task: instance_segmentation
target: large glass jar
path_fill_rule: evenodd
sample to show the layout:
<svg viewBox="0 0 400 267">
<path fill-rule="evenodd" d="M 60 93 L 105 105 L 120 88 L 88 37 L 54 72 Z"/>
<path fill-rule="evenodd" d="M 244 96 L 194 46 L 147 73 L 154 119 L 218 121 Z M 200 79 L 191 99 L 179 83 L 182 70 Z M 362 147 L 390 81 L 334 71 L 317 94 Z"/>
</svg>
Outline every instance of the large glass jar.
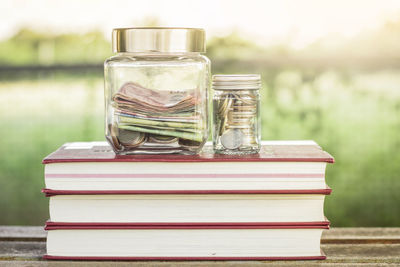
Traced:
<svg viewBox="0 0 400 267">
<path fill-rule="evenodd" d="M 208 137 L 208 95 L 210 71 L 210 62 L 207 57 L 201 55 L 205 50 L 205 33 L 203 29 L 189 28 L 125 28 L 113 30 L 113 49 L 116 54 L 105 61 L 104 67 L 105 75 L 105 136 L 117 154 L 152 154 L 167 153 L 196 154 L 200 151 Z"/>
</svg>

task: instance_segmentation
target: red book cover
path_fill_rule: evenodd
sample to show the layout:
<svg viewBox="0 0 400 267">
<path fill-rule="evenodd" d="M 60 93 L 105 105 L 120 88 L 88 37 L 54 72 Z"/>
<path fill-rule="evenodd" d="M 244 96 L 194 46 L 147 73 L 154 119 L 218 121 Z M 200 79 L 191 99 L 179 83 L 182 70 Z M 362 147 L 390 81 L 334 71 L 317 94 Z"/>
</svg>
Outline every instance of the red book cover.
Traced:
<svg viewBox="0 0 400 267">
<path fill-rule="evenodd" d="M 42 192 L 48 197 L 59 195 L 108 195 L 131 194 L 317 194 L 328 195 L 331 193 L 332 189 L 327 186 L 325 189 L 316 189 L 302 190 L 304 189 L 296 190 L 232 190 L 84 190 L 86 191 L 78 190 L 62 190 L 42 189 Z"/>
<path fill-rule="evenodd" d="M 111 229 L 329 229 L 329 221 L 316 222 L 261 222 L 219 223 L 218 222 L 212 223 L 195 223 L 197 222 L 189 223 L 74 223 L 52 222 L 47 221 L 44 230 L 48 231 L 55 230 L 70 230 Z"/>
<path fill-rule="evenodd" d="M 265 143 L 258 154 L 242 155 L 230 155 L 214 154 L 211 145 L 206 145 L 201 153 L 197 155 L 165 155 L 161 154 L 157 155 L 116 155 L 108 144 L 104 142 L 70 143 L 62 146 L 43 160 L 43 164 L 71 162 L 228 162 L 320 162 L 334 163 L 334 159 L 330 154 L 324 151 L 315 143 L 311 141 L 286 142 L 278 141 Z"/>
<path fill-rule="evenodd" d="M 47 231 L 54 230 L 83 229 L 89 230 L 92 229 L 329 229 L 330 222 L 326 219 L 325 221 L 311 222 L 241 222 L 237 223 L 233 222 L 186 222 L 170 223 L 172 222 L 164 223 L 145 222 L 137 223 L 87 223 L 65 222 L 55 222 L 47 221 L 44 229 Z"/>
</svg>

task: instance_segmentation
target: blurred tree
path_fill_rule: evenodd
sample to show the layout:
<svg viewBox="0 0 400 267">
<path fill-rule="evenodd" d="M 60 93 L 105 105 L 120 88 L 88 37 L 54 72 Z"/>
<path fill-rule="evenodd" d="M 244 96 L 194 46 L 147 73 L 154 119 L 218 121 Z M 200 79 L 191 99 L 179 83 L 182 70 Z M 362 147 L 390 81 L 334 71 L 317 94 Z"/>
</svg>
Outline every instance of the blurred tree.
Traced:
<svg viewBox="0 0 400 267">
<path fill-rule="evenodd" d="M 267 68 L 276 70 L 294 67 L 305 69 L 321 69 L 333 67 L 341 68 L 376 69 L 389 66 L 394 67 L 400 67 L 400 34 L 400 19 L 389 22 L 377 29 L 363 32 L 353 38 L 346 38 L 339 34 L 329 34 L 310 45 L 300 50 L 291 48 L 285 43 L 261 47 L 254 43 L 251 38 L 247 39 L 240 33 L 235 31 L 228 35 L 209 38 L 207 46 L 207 56 L 214 62 L 218 62 L 223 66 L 229 67 L 233 64 L 237 64 L 240 60 L 248 63 L 240 62 L 240 67 L 246 66 L 250 68 L 263 66 Z M 39 32 L 24 28 L 19 31 L 10 39 L 0 42 L 0 64 L 7 65 L 40 65 L 63 64 L 101 64 L 103 60 L 111 55 L 110 42 L 112 38 L 105 38 L 103 33 L 95 31 L 84 34 L 64 34 L 54 35 L 49 33 Z M 159 26 L 163 24 L 157 17 L 148 17 L 143 20 L 133 21 L 132 26 Z"/>
<path fill-rule="evenodd" d="M 207 45 L 207 55 L 210 59 L 214 60 L 223 59 L 242 59 L 250 57 L 253 57 L 262 49 L 252 42 L 241 37 L 239 33 L 234 32 L 229 35 L 221 37 L 214 37 L 210 39 Z"/>
<path fill-rule="evenodd" d="M 0 64 L 13 65 L 36 65 L 61 64 L 101 63 L 106 58 L 111 55 L 110 42 L 106 40 L 101 32 L 97 31 L 91 32 L 84 34 L 70 34 L 54 35 L 42 33 L 25 28 L 21 30 L 8 40 L 4 41 L 0 43 Z"/>
</svg>

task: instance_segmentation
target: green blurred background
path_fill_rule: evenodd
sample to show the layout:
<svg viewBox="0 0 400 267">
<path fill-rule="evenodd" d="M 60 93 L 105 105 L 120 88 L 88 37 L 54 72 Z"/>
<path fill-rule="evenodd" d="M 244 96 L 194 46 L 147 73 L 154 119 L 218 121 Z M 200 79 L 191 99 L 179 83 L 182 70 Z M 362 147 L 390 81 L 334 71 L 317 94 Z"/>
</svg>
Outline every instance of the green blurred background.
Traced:
<svg viewBox="0 0 400 267">
<path fill-rule="evenodd" d="M 211 60 L 213 74 L 232 73 L 260 73 L 263 78 L 262 101 L 262 138 L 266 140 L 313 139 L 336 158 L 336 163 L 327 168 L 327 182 L 333 189 L 333 194 L 326 199 L 325 212 L 333 226 L 399 226 L 400 217 L 400 28 L 400 16 L 371 29 L 361 30 L 346 39 L 332 33 L 300 47 L 294 47 L 284 41 L 263 45 L 239 30 L 234 29 L 227 34 L 213 34 L 208 40 L 207 55 Z M 48 217 L 48 201 L 39 191 L 44 186 L 42 159 L 65 142 L 104 140 L 103 125 L 103 75 L 102 62 L 111 55 L 110 33 L 97 30 L 56 32 L 36 27 L 17 27 L 12 34 L 0 41 L 0 175 L 0 224 L 29 225 L 42 225 Z M 165 26 L 158 18 L 153 17 L 134 22 L 131 26 Z"/>
</svg>

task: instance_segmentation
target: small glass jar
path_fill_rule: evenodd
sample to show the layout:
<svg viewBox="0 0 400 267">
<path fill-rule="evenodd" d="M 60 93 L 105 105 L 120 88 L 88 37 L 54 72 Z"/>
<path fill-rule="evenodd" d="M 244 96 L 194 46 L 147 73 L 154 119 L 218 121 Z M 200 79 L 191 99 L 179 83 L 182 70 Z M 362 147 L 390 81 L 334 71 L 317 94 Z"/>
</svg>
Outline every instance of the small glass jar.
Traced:
<svg viewBox="0 0 400 267">
<path fill-rule="evenodd" d="M 196 154 L 201 150 L 208 137 L 208 95 L 210 71 L 210 61 L 200 53 L 205 53 L 205 33 L 203 29 L 189 28 L 122 28 L 113 30 L 113 51 L 117 54 L 106 60 L 104 65 L 105 79 L 105 132 L 106 138 L 117 154 L 152 154 L 167 153 Z"/>
<path fill-rule="evenodd" d="M 260 141 L 261 137 L 260 106 L 260 101 L 259 90 L 261 86 L 261 82 L 260 75 L 213 75 L 213 89 L 214 93 L 213 100 L 213 146 L 215 153 L 226 154 L 250 154 L 259 152 L 261 145 Z"/>
</svg>

